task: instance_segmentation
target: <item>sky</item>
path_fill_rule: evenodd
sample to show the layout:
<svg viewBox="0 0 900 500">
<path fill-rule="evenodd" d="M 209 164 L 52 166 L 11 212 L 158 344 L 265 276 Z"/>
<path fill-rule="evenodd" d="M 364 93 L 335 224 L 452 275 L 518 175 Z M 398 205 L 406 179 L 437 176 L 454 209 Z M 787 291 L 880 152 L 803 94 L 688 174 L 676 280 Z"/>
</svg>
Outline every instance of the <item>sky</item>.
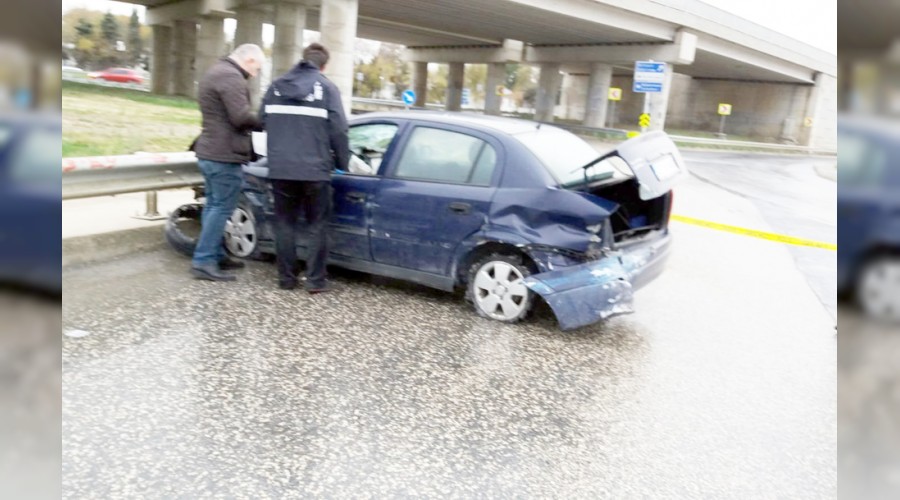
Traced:
<svg viewBox="0 0 900 500">
<path fill-rule="evenodd" d="M 716 7 L 832 54 L 837 54 L 837 0 L 702 0 L 702 2 Z"/>
<path fill-rule="evenodd" d="M 837 0 L 701 0 L 705 3 L 716 7 L 832 54 L 836 54 L 837 8 Z M 101 11 L 109 10 L 116 14 L 130 15 L 134 6 L 126 3 L 108 0 L 62 0 L 63 11 L 76 7 L 85 7 Z M 269 26 L 264 28 L 263 37 L 265 43 L 270 44 L 275 31 Z M 143 7 L 138 7 L 140 15 L 143 19 Z M 233 25 L 227 25 L 225 31 L 233 30 Z"/>
</svg>

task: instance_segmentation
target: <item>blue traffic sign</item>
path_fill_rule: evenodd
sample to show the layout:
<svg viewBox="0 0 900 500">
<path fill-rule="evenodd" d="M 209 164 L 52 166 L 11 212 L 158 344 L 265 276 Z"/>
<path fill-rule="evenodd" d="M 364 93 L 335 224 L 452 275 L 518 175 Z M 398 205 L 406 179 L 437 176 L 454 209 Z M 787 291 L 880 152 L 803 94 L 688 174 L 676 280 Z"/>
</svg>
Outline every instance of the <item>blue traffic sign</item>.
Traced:
<svg viewBox="0 0 900 500">
<path fill-rule="evenodd" d="M 645 93 L 662 92 L 663 87 L 663 83 L 657 83 L 639 82 L 635 81 L 633 85 L 633 92 L 638 93 Z"/>
<path fill-rule="evenodd" d="M 414 104 L 416 100 L 416 94 L 413 90 L 409 89 L 403 92 L 401 98 L 405 105 L 410 106 Z"/>
<path fill-rule="evenodd" d="M 462 105 L 466 106 L 470 104 L 470 98 L 471 94 L 469 88 L 463 88 L 462 90 L 461 101 L 461 105 Z"/>
<path fill-rule="evenodd" d="M 666 71 L 666 63 L 662 62 L 644 61 L 635 61 L 633 92 L 641 93 L 656 92 L 662 92 L 664 86 Z"/>
<path fill-rule="evenodd" d="M 666 63 L 662 62 L 644 61 L 636 61 L 635 66 L 635 73 L 664 73 L 666 68 Z"/>
</svg>

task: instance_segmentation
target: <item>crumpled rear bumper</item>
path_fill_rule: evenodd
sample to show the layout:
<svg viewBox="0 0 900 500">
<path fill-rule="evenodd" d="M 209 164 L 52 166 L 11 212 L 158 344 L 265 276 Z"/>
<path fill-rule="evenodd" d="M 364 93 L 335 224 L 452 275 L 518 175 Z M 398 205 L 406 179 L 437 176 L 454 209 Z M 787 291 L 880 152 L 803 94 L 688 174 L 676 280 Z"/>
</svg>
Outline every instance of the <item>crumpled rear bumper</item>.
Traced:
<svg viewBox="0 0 900 500">
<path fill-rule="evenodd" d="M 661 273 L 671 248 L 671 236 L 666 234 L 657 239 L 622 250 L 618 256 L 610 256 L 597 261 L 530 276 L 524 280 L 527 287 L 545 299 L 555 313 L 561 329 L 568 330 L 591 324 L 619 314 L 633 313 L 633 292 L 651 281 Z"/>
</svg>

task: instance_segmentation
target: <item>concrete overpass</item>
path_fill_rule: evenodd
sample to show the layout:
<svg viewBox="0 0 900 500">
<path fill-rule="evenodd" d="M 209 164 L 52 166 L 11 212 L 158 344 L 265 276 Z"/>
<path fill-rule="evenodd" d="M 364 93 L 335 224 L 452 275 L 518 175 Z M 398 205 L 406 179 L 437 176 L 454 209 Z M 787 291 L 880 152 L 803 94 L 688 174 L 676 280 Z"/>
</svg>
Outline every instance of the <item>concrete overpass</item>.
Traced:
<svg viewBox="0 0 900 500">
<path fill-rule="evenodd" d="M 575 118 L 590 126 L 607 125 L 607 91 L 611 85 L 624 89 L 619 113 L 633 123 L 641 111 L 643 97 L 630 92 L 634 60 L 666 61 L 665 91 L 651 96 L 651 128 L 715 129 L 717 102 L 734 104 L 729 124 L 738 134 L 790 139 L 823 147 L 834 143 L 834 117 L 836 110 L 836 57 L 695 0 L 341 0 L 133 0 L 147 7 L 147 20 L 154 28 L 154 92 L 191 95 L 196 76 L 225 52 L 223 18 L 234 17 L 237 21 L 235 43 L 261 43 L 263 22 L 275 25 L 273 64 L 275 75 L 286 70 L 299 58 L 303 29 L 321 31 L 321 40 L 333 53 L 327 72 L 342 90 L 348 108 L 352 89 L 354 37 L 358 37 L 406 45 L 406 58 L 414 65 L 414 86 L 422 106 L 427 88 L 427 63 L 444 63 L 450 65 L 446 109 L 459 110 L 465 64 L 488 64 L 487 90 L 502 83 L 507 63 L 535 64 L 541 69 L 536 108 L 536 119 Z M 484 112 L 499 113 L 500 100 L 489 91 Z"/>
</svg>

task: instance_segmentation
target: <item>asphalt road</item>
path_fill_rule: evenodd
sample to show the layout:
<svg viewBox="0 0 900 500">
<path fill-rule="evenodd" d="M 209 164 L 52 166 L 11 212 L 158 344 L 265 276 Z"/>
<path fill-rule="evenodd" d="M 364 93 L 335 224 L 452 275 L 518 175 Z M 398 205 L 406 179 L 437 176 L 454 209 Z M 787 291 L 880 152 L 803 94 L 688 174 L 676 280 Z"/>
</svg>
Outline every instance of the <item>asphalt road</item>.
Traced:
<svg viewBox="0 0 900 500">
<path fill-rule="evenodd" d="M 837 360 L 838 372 L 838 441 L 840 449 L 838 468 L 840 498 L 864 498 L 869 500 L 894 499 L 900 497 L 900 430 L 900 376 L 897 369 L 897 361 L 900 357 L 900 325 L 878 324 L 865 318 L 849 304 L 843 304 L 839 309 L 839 352 Z"/>
<path fill-rule="evenodd" d="M 793 249 L 779 243 L 673 222 L 676 247 L 663 276 L 636 294 L 636 313 L 571 332 L 560 332 L 546 310 L 520 325 L 505 325 L 479 318 L 459 296 L 348 272 L 336 272 L 337 292 L 321 296 L 277 290 L 273 265 L 252 262 L 235 283 L 221 284 L 190 280 L 187 260 L 165 250 L 64 271 L 63 331 L 85 335 L 63 338 L 63 486 L 65 498 L 534 497 L 575 498 L 832 498 L 837 489 L 836 342 L 833 317 L 816 288 L 818 266 L 804 266 Z M 802 233 L 792 236 L 828 239 L 804 226 L 801 215 L 820 216 L 809 207 L 830 186 L 808 182 L 814 159 L 687 154 L 697 174 L 677 188 L 676 213 L 761 230 Z"/>
<path fill-rule="evenodd" d="M 835 244 L 837 223 L 836 214 L 837 183 L 818 174 L 815 167 L 833 167 L 836 159 L 795 156 L 749 156 L 745 154 L 696 152 L 688 151 L 683 154 L 690 165 L 692 174 L 698 179 L 747 199 L 755 206 L 773 232 L 814 241 Z M 835 269 L 836 271 L 836 252 L 801 246 L 787 246 L 790 252 L 811 287 L 833 318 L 837 317 Z"/>
<path fill-rule="evenodd" d="M 60 350 L 61 309 L 59 297 L 45 296 L 8 286 L 0 286 L 0 388 L 0 483 L 0 495 L 4 498 L 27 498 L 32 499 L 59 498 L 61 494 L 59 472 L 61 465 L 61 383 Z"/>
</svg>

